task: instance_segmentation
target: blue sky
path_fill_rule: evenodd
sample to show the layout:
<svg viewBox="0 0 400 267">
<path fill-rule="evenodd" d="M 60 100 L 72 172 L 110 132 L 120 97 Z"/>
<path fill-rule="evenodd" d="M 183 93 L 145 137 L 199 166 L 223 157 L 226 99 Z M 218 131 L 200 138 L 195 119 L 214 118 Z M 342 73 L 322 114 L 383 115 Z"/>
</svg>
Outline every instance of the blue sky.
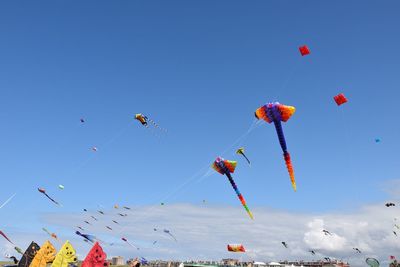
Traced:
<svg viewBox="0 0 400 267">
<path fill-rule="evenodd" d="M 17 196 L 1 211 L 3 229 L 11 233 L 28 229 L 39 233 L 44 223 L 39 215 L 48 212 L 62 213 L 79 212 L 84 208 L 111 207 L 116 203 L 139 206 L 153 205 L 163 201 L 169 204 L 184 203 L 201 205 L 203 200 L 211 204 L 236 206 L 240 205 L 225 177 L 207 172 L 207 166 L 219 155 L 240 162 L 234 177 L 250 208 L 270 208 L 302 213 L 349 212 L 371 203 L 384 203 L 389 197 L 383 189 L 387 181 L 398 178 L 399 123 L 397 117 L 400 22 L 398 1 L 255 1 L 249 2 L 233 1 L 59 1 L 23 2 L 3 1 L 0 5 L 0 104 L 1 131 L 0 148 L 2 195 L 4 200 L 16 192 Z M 283 126 L 295 170 L 298 192 L 293 193 L 273 125 L 261 124 L 236 143 L 254 121 L 254 110 L 270 100 L 297 107 L 296 114 Z M 168 130 L 167 134 L 161 134 L 144 128 L 132 117 L 140 111 Z M 64 205 L 61 209 L 56 207 L 36 191 L 41 186 Z M 252 164 L 251 168 L 233 152 L 240 146 L 244 146 Z M 347 104 L 337 107 L 332 98 L 341 91 L 350 99 Z M 311 55 L 301 58 L 297 48 L 305 43 L 310 47 Z M 81 126 L 79 120 L 82 116 L 87 122 Z M 65 186 L 63 192 L 57 188 L 58 183 Z M 93 145 L 99 149 L 95 154 L 90 149 Z M 383 142 L 376 144 L 374 138 L 380 138 Z"/>
</svg>

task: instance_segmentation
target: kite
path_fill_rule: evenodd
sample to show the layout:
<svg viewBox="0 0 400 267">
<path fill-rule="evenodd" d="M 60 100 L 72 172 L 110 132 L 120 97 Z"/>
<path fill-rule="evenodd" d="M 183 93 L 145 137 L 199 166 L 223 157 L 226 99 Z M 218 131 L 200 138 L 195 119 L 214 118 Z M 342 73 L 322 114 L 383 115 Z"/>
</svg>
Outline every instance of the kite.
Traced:
<svg viewBox="0 0 400 267">
<path fill-rule="evenodd" d="M 14 263 L 14 264 L 18 264 L 18 259 L 14 256 L 12 256 L 8 254 L 7 255 L 6 253 L 5 258 L 12 259 Z"/>
<path fill-rule="evenodd" d="M 59 241 L 57 235 L 54 233 L 49 233 L 51 232 L 46 229 L 47 228 L 42 228 L 42 230 L 48 234 L 50 236 L 58 241 Z"/>
<path fill-rule="evenodd" d="M 148 128 L 148 122 L 151 122 L 155 128 L 158 128 L 160 130 L 164 130 L 165 132 L 165 129 L 163 129 L 156 123 L 151 119 L 150 119 L 146 116 L 140 113 L 139 113 L 135 115 L 135 119 L 139 121 L 141 124 L 147 128 Z"/>
<path fill-rule="evenodd" d="M 89 211 L 87 209 L 83 209 L 84 213 L 85 212 Z"/>
<path fill-rule="evenodd" d="M 55 203 L 55 204 L 60 205 L 59 203 L 52 198 L 46 193 L 45 189 L 41 188 L 38 188 L 38 191 L 43 194 L 50 200 Z"/>
<path fill-rule="evenodd" d="M 251 164 L 249 160 L 245 154 L 244 153 L 244 147 L 240 147 L 242 148 L 237 149 L 236 154 L 240 154 L 241 155 L 245 158 L 249 165 Z"/>
<path fill-rule="evenodd" d="M 220 157 L 217 157 L 217 158 L 212 165 L 212 168 L 216 171 L 223 175 L 225 174 L 228 178 L 240 201 L 247 212 L 251 219 L 254 219 L 252 214 L 247 205 L 245 200 L 240 192 L 233 179 L 231 175 L 234 171 L 236 167 L 237 163 L 236 161 L 232 161 L 226 160 Z"/>
<path fill-rule="evenodd" d="M 332 235 L 329 231 L 324 229 L 324 230 L 321 231 L 326 235 L 331 235 L 332 237 Z"/>
<path fill-rule="evenodd" d="M 123 206 L 124 209 L 131 210 L 131 208 L 126 206 Z"/>
<path fill-rule="evenodd" d="M 375 138 L 375 143 L 380 143 L 381 141 L 381 139 L 379 138 Z"/>
<path fill-rule="evenodd" d="M 125 237 L 120 238 L 132 247 L 137 249 L 138 250 L 140 249 L 128 241 Z"/>
<path fill-rule="evenodd" d="M 18 253 L 23 255 L 22 249 L 18 247 L 14 247 L 14 248 Z"/>
<path fill-rule="evenodd" d="M 93 218 L 95 221 L 99 221 L 98 220 L 96 217 L 92 216 L 90 217 Z"/>
<path fill-rule="evenodd" d="M 172 235 L 170 231 L 166 229 L 165 229 L 162 231 L 170 236 L 177 242 L 177 240 L 174 235 Z"/>
<path fill-rule="evenodd" d="M 66 241 L 60 250 L 57 254 L 51 266 L 52 267 L 67 267 L 72 264 L 76 263 L 77 259 L 76 256 L 76 252 L 72 245 L 71 245 L 69 241 Z"/>
<path fill-rule="evenodd" d="M 0 235 L 2 235 L 6 240 L 12 244 L 14 244 L 6 235 L 3 231 L 0 230 Z"/>
<path fill-rule="evenodd" d="M 157 239 L 156 241 L 153 241 L 153 245 L 155 245 L 157 243 Z"/>
<path fill-rule="evenodd" d="M 14 194 L 7 199 L 4 203 L 0 205 L 0 209 L 3 208 L 7 203 L 8 205 L 8 202 L 12 200 L 16 194 L 15 192 Z"/>
<path fill-rule="evenodd" d="M 119 216 L 124 217 L 129 216 L 126 214 L 118 213 Z"/>
<path fill-rule="evenodd" d="M 393 234 L 397 237 L 397 233 L 394 231 L 393 230 Z"/>
<path fill-rule="evenodd" d="M 395 204 L 390 202 L 391 203 L 386 203 L 385 206 L 388 207 L 395 206 Z"/>
<path fill-rule="evenodd" d="M 241 244 L 228 244 L 227 246 L 227 250 L 231 252 L 246 252 L 246 251 L 243 245 Z"/>
<path fill-rule="evenodd" d="M 103 215 L 106 214 L 102 211 L 100 210 L 97 212 Z"/>
<path fill-rule="evenodd" d="M 23 255 L 18 264 L 18 267 L 26 267 L 30 266 L 31 263 L 37 252 L 40 248 L 39 245 L 32 241 L 31 243 L 23 254 Z"/>
<path fill-rule="evenodd" d="M 147 127 L 148 123 L 147 120 L 148 122 L 148 118 L 142 114 L 139 113 L 135 115 L 135 119 L 139 121 L 142 125 Z"/>
<path fill-rule="evenodd" d="M 59 187 L 59 189 L 63 190 L 64 188 L 64 186 L 60 184 L 58 187 Z"/>
<path fill-rule="evenodd" d="M 288 244 L 287 246 L 286 242 L 281 242 L 284 247 L 287 248 L 288 248 Z"/>
<path fill-rule="evenodd" d="M 169 235 L 170 236 L 177 242 L 177 240 L 171 233 L 168 229 L 163 229 L 163 232 Z M 158 229 L 157 228 L 153 228 L 154 231 L 158 231 Z"/>
<path fill-rule="evenodd" d="M 379 261 L 377 259 L 373 258 L 368 258 L 367 257 L 366 262 L 370 267 L 379 267 L 380 265 Z"/>
<path fill-rule="evenodd" d="M 93 146 L 91 149 L 93 152 L 97 152 L 98 151 L 97 147 Z"/>
<path fill-rule="evenodd" d="M 267 103 L 266 105 L 262 106 L 256 110 L 255 115 L 257 119 L 262 119 L 269 123 L 273 122 L 277 133 L 280 145 L 283 151 L 283 154 L 286 165 L 291 181 L 294 191 L 296 191 L 296 185 L 294 173 L 290 155 L 288 151 L 281 123 L 282 121 L 285 122 L 293 115 L 295 111 L 295 107 L 291 106 L 287 106 L 279 103 L 278 101 L 273 103 Z"/>
<path fill-rule="evenodd" d="M 37 252 L 32 261 L 30 265 L 30 267 L 46 267 L 48 263 L 52 263 L 55 258 L 57 252 L 54 246 L 48 241 L 46 241 Z"/>
<path fill-rule="evenodd" d="M 138 258 L 136 256 L 136 258 L 130 261 L 130 267 L 140 267 L 141 264 Z"/>
<path fill-rule="evenodd" d="M 82 228 L 83 227 L 77 226 L 77 228 L 83 231 L 85 230 Z"/>
<path fill-rule="evenodd" d="M 354 250 L 358 253 L 363 253 L 357 248 L 353 248 L 353 250 Z"/>
<path fill-rule="evenodd" d="M 93 225 L 87 221 L 83 221 L 87 224 L 89 225 Z"/>
<path fill-rule="evenodd" d="M 160 203 L 162 206 L 166 204 L 162 202 Z"/>
<path fill-rule="evenodd" d="M 341 105 L 348 102 L 347 98 L 344 96 L 345 95 L 341 93 L 339 94 L 335 96 L 334 95 L 334 100 L 339 107 Z"/>
<path fill-rule="evenodd" d="M 95 236 L 87 234 L 84 234 L 78 231 L 75 232 L 75 233 L 80 236 L 84 238 L 84 239 L 89 241 L 93 243 L 94 243 L 96 238 L 95 237 Z"/>
<path fill-rule="evenodd" d="M 93 246 L 92 248 L 87 255 L 82 264 L 81 267 L 101 267 L 108 266 L 108 264 L 106 261 L 107 256 L 98 242 L 96 242 Z"/>
<path fill-rule="evenodd" d="M 310 54 L 310 52 L 309 48 L 305 45 L 300 47 L 299 46 L 299 50 L 302 56 L 304 56 Z"/>
<path fill-rule="evenodd" d="M 148 260 L 143 257 L 141 257 L 140 262 L 142 265 L 147 265 L 148 264 Z"/>
<path fill-rule="evenodd" d="M 315 255 L 316 254 L 314 250 L 309 250 L 309 252 L 313 255 Z"/>
<path fill-rule="evenodd" d="M 117 221 L 113 220 L 112 220 L 115 224 L 119 224 Z"/>
<path fill-rule="evenodd" d="M 85 121 L 82 117 L 80 120 L 81 123 L 85 123 Z"/>
<path fill-rule="evenodd" d="M 106 226 L 106 228 L 112 231 L 112 228 L 108 226 Z"/>
<path fill-rule="evenodd" d="M 396 224 L 394 226 L 398 229 L 400 229 L 400 226 Z"/>
<path fill-rule="evenodd" d="M 115 209 L 118 209 L 119 207 L 116 203 L 114 206 Z"/>
</svg>

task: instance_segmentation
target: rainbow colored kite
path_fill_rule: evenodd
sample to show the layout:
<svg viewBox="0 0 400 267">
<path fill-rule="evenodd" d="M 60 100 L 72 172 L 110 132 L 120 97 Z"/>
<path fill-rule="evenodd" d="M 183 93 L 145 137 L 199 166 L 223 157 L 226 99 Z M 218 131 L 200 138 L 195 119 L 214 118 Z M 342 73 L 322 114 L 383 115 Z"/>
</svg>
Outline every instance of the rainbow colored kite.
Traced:
<svg viewBox="0 0 400 267">
<path fill-rule="evenodd" d="M 296 191 L 296 184 L 295 180 L 293 167 L 290 155 L 288 151 L 281 123 L 282 121 L 285 122 L 293 115 L 295 111 L 295 107 L 291 106 L 287 106 L 279 103 L 278 101 L 273 103 L 268 103 L 262 106 L 256 110 L 255 115 L 257 119 L 262 119 L 269 123 L 273 122 L 275 126 L 276 130 L 283 153 L 284 158 L 290 177 L 291 181 L 294 191 Z"/>
<path fill-rule="evenodd" d="M 225 174 L 228 178 L 240 201 L 247 212 L 251 219 L 254 219 L 252 214 L 247 205 L 245 200 L 240 192 L 231 175 L 232 172 L 233 174 L 237 164 L 237 162 L 236 161 L 232 161 L 226 160 L 221 157 L 217 157 L 217 158 L 212 165 L 212 168 L 218 172 L 223 175 Z"/>
</svg>

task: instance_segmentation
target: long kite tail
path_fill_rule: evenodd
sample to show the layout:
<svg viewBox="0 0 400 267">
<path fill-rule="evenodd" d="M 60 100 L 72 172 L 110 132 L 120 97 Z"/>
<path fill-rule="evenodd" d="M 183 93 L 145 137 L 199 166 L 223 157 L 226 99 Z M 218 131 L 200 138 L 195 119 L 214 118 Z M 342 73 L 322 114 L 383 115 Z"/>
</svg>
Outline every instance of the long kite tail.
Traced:
<svg viewBox="0 0 400 267">
<path fill-rule="evenodd" d="M 292 186 L 295 192 L 297 190 L 296 185 L 295 179 L 293 166 L 291 160 L 289 152 L 287 151 L 287 147 L 283 131 L 281 123 L 282 122 L 278 120 L 274 120 L 274 122 L 279 141 L 284 154 L 283 154 L 287 169 L 288 170 L 292 185 Z"/>
<path fill-rule="evenodd" d="M 166 129 L 160 127 L 156 122 L 151 119 L 148 119 L 148 121 L 150 121 L 153 125 L 155 127 L 162 131 L 167 132 Z"/>
<path fill-rule="evenodd" d="M 7 237 L 5 233 L 0 230 L 0 235 L 1 235 L 9 242 L 14 245 L 14 243 Z"/>
<path fill-rule="evenodd" d="M 249 209 L 244 198 L 240 192 L 233 179 L 230 173 L 226 173 L 227 176 L 232 186 L 236 193 L 244 208 L 252 220 L 254 218 L 251 211 Z"/>
<path fill-rule="evenodd" d="M 283 131 L 282 127 L 281 122 L 280 120 L 274 120 L 274 123 L 278 137 L 280 144 L 281 147 L 284 153 L 287 152 L 287 147 Z"/>
<path fill-rule="evenodd" d="M 287 152 L 284 152 L 284 158 L 289 175 L 291 180 L 292 186 L 295 192 L 297 190 L 296 185 L 295 179 L 293 166 L 291 160 L 289 152 L 285 151 Z"/>
<path fill-rule="evenodd" d="M 244 153 L 241 153 L 243 156 L 247 161 L 249 165 L 251 165 L 250 161 Z"/>
<path fill-rule="evenodd" d="M 46 193 L 44 193 L 46 197 L 56 204 L 59 205 L 61 205 L 59 203 L 52 198 Z"/>
<path fill-rule="evenodd" d="M 174 235 L 171 234 L 171 233 L 167 233 L 174 239 L 177 243 L 177 240 Z"/>
</svg>

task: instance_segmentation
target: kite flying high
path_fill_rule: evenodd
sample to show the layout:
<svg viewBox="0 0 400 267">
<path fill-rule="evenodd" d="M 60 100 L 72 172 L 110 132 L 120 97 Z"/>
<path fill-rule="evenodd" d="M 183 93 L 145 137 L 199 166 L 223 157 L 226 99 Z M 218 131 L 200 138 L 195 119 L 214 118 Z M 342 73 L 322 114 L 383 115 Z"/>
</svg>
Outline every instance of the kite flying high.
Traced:
<svg viewBox="0 0 400 267">
<path fill-rule="evenodd" d="M 296 191 L 296 184 L 295 180 L 294 171 L 292 164 L 290 155 L 288 151 L 281 123 L 282 121 L 285 122 L 293 115 L 295 111 L 295 107 L 291 106 L 287 106 L 279 103 L 278 101 L 273 103 L 268 103 L 262 106 L 256 110 L 255 115 L 257 119 L 262 119 L 269 123 L 273 122 L 275 126 L 276 130 L 283 153 L 284 158 L 294 191 Z"/>
<path fill-rule="evenodd" d="M 254 219 L 252 214 L 248 207 L 244 198 L 240 192 L 231 175 L 234 171 L 236 167 L 237 163 L 236 161 L 232 161 L 226 160 L 220 157 L 217 157 L 217 158 L 212 165 L 212 168 L 216 171 L 223 175 L 225 174 L 228 178 L 240 201 L 247 212 L 251 219 Z"/>
</svg>

